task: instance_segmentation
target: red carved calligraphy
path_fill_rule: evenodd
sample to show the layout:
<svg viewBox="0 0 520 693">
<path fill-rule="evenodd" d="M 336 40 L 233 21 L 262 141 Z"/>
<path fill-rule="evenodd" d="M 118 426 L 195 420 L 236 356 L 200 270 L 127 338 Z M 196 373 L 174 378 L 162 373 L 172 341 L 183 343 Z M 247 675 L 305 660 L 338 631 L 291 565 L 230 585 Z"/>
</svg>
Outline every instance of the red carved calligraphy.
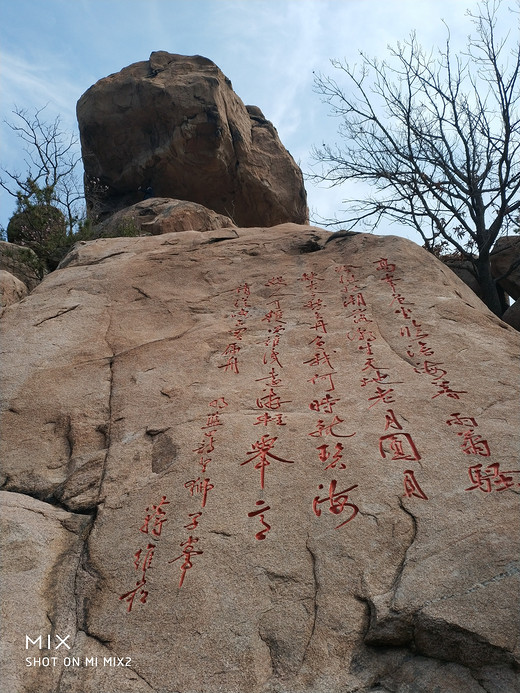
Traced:
<svg viewBox="0 0 520 693">
<path fill-rule="evenodd" d="M 225 363 L 218 366 L 219 369 L 239 375 L 239 354 L 242 348 L 240 344 L 247 329 L 246 322 L 249 316 L 251 306 L 249 302 L 250 292 L 250 288 L 246 281 L 235 289 L 236 298 L 233 304 L 234 309 L 231 313 L 230 318 L 235 321 L 229 331 L 234 341 L 230 342 L 225 348 L 222 354 L 226 359 Z"/>
<path fill-rule="evenodd" d="M 143 524 L 139 530 L 143 533 L 147 533 L 150 531 L 153 536 L 157 537 L 161 536 L 162 526 L 166 521 L 164 506 L 170 504 L 166 499 L 164 495 L 158 505 L 152 505 L 146 508 L 147 515 L 146 516 Z M 149 531 L 149 525 L 152 521 L 152 527 Z"/>
<path fill-rule="evenodd" d="M 182 553 L 168 563 L 172 563 L 183 558 L 183 562 L 181 566 L 181 574 L 179 582 L 179 589 L 183 586 L 184 581 L 187 571 L 193 567 L 192 556 L 197 555 L 202 555 L 204 551 L 195 549 L 194 545 L 199 541 L 199 537 L 193 537 L 190 535 L 187 540 L 181 543 Z"/>
<path fill-rule="evenodd" d="M 149 593 L 145 587 L 147 583 L 146 576 L 147 572 L 151 566 L 157 544 L 161 536 L 163 524 L 167 521 L 165 507 L 170 503 L 166 500 L 166 496 L 163 496 L 158 504 L 154 504 L 147 507 L 145 511 L 146 513 L 143 523 L 139 529 L 141 533 L 153 536 L 153 541 L 149 541 L 145 549 L 139 548 L 133 555 L 133 563 L 134 569 L 139 575 L 134 588 L 119 596 L 119 600 L 127 603 L 127 613 L 131 612 L 136 596 L 139 595 L 138 602 L 142 604 L 146 604 Z"/>
<path fill-rule="evenodd" d="M 328 509 L 332 514 L 337 515 L 341 514 L 347 507 L 350 514 L 350 517 L 335 527 L 335 529 L 339 529 L 355 518 L 359 511 L 358 507 L 349 501 L 348 494 L 358 486 L 357 484 L 353 485 L 346 489 L 340 492 L 336 492 L 337 481 L 333 480 L 330 482 L 328 495 L 322 498 L 319 495 L 315 497 L 312 504 L 313 512 L 317 517 L 321 517 L 321 511 L 320 504 L 328 502 L 329 506 Z M 317 488 L 321 491 L 324 487 L 321 483 Z"/>
<path fill-rule="evenodd" d="M 271 452 L 277 439 L 277 437 L 270 438 L 266 433 L 252 445 L 252 450 L 248 452 L 249 458 L 239 464 L 242 466 L 258 458 L 258 462 L 254 466 L 254 468 L 260 471 L 260 485 L 262 489 L 264 489 L 265 479 L 265 470 L 267 466 L 270 466 L 270 460 L 274 460 L 286 463 L 292 464 L 295 462 L 280 457 Z"/>
<path fill-rule="evenodd" d="M 479 490 L 485 493 L 489 493 L 493 491 L 503 491 L 520 484 L 516 482 L 513 475 L 520 474 L 520 470 L 509 471 L 501 472 L 499 463 L 495 463 L 488 465 L 484 470 L 482 464 L 479 463 L 468 468 L 468 472 L 472 485 L 464 490 L 468 491 Z"/>
<path fill-rule="evenodd" d="M 379 448 L 381 457 L 386 458 L 387 454 L 387 445 L 392 453 L 391 460 L 400 460 L 417 461 L 421 459 L 411 435 L 403 432 L 384 435 L 379 438 Z"/>
<path fill-rule="evenodd" d="M 316 430 L 309 433 L 310 436 L 315 437 L 320 437 L 329 435 L 334 437 L 347 438 L 353 437 L 357 433 L 347 434 L 339 434 L 335 433 L 333 429 L 339 424 L 345 421 L 337 416 L 334 416 L 330 423 L 326 424 L 323 419 L 319 419 L 317 422 Z"/>
<path fill-rule="evenodd" d="M 371 408 L 381 402 L 386 404 L 396 402 L 392 394 L 395 390 L 392 388 L 385 389 L 379 386 L 376 389 L 376 394 L 373 396 L 368 398 L 369 401 L 372 401 L 372 404 L 368 406 Z"/>
<path fill-rule="evenodd" d="M 188 513 L 188 521 L 183 527 L 190 532 L 198 528 L 208 502 L 209 493 L 215 489 L 210 477 L 206 475 L 208 466 L 212 463 L 219 433 L 224 423 L 225 411 L 229 405 L 224 395 L 209 401 L 209 411 L 206 415 L 205 423 L 199 427 L 203 433 L 203 439 L 193 451 L 199 454 L 198 464 L 201 468 L 202 474 L 184 483 L 184 488 L 188 490 L 191 497 L 199 496 L 201 510 Z M 199 541 L 199 537 L 189 534 L 187 539 L 180 543 L 182 553 L 168 562 L 173 563 L 182 559 L 180 570 L 179 589 L 183 586 L 187 573 L 193 566 L 192 556 L 203 555 L 203 550 L 195 547 Z M 250 294 L 249 285 L 245 284 L 239 289 L 246 299 Z"/>
<path fill-rule="evenodd" d="M 424 493 L 415 477 L 415 474 L 413 470 L 404 470 L 404 480 L 405 496 L 409 498 L 413 496 L 424 500 L 428 500 L 428 496 Z"/>
<path fill-rule="evenodd" d="M 255 534 L 255 539 L 260 540 L 264 540 L 271 527 L 265 520 L 265 513 L 270 510 L 270 507 L 265 504 L 265 501 L 261 500 L 256 502 L 256 506 L 264 506 L 262 507 L 257 507 L 257 509 L 248 513 L 248 517 L 252 518 L 258 516 L 263 528 Z"/>
<path fill-rule="evenodd" d="M 336 443 L 335 450 L 333 454 L 328 451 L 330 446 L 327 443 L 317 447 L 319 454 L 319 458 L 321 462 L 326 462 L 330 459 L 332 454 L 332 461 L 324 468 L 325 470 L 338 468 L 340 470 L 346 469 L 346 465 L 344 462 L 340 462 L 343 456 L 344 447 L 342 443 Z"/>
<path fill-rule="evenodd" d="M 333 413 L 333 407 L 341 400 L 338 398 L 333 398 L 327 393 L 324 397 L 319 400 L 317 399 L 313 400 L 309 405 L 309 409 L 319 412 L 329 413 Z"/>
<path fill-rule="evenodd" d="M 282 355 L 283 339 L 287 323 L 285 316 L 284 298 L 287 294 L 287 282 L 283 276 L 274 276 L 264 284 L 271 291 L 265 313 L 261 320 L 267 329 L 263 344 L 267 349 L 263 354 L 261 361 L 262 373 L 254 382 L 263 384 L 262 394 L 255 398 L 254 405 L 259 412 L 253 425 L 268 427 L 272 426 L 281 427 L 286 426 L 285 415 L 283 411 L 285 405 L 291 402 L 279 393 L 285 387 L 284 382 Z M 240 467 L 254 461 L 254 469 L 260 471 L 260 487 L 264 489 L 266 468 L 276 461 L 293 464 L 292 460 L 284 459 L 273 451 L 278 438 L 267 433 L 253 443 L 246 459 L 240 463 Z M 258 501 L 256 509 L 248 513 L 249 518 L 257 517 L 262 527 L 255 535 L 256 540 L 264 540 L 272 527 L 265 518 L 270 508 L 264 501 Z M 265 366 L 270 367 L 266 373 Z"/>
<path fill-rule="evenodd" d="M 198 476 L 197 479 L 188 481 L 184 484 L 185 488 L 190 489 L 190 495 L 198 494 L 202 495 L 201 507 L 204 508 L 206 505 L 208 492 L 214 489 L 214 485 L 211 483 L 209 478 L 202 479 Z"/>
</svg>

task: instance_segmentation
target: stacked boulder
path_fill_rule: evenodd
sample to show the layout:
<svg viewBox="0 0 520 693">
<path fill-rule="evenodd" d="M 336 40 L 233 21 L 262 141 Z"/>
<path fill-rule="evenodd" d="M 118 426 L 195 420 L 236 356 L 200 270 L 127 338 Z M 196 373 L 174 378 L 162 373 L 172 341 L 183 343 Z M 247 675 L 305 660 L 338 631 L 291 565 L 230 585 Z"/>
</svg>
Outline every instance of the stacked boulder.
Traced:
<svg viewBox="0 0 520 693">
<path fill-rule="evenodd" d="M 275 129 L 256 106 L 246 107 L 233 90 L 231 83 L 213 62 L 200 56 L 187 57 L 160 51 L 151 54 L 149 60 L 136 63 L 95 83 L 79 100 L 77 107 L 85 171 L 87 205 L 101 217 L 151 197 L 174 198 L 195 202 L 230 218 L 237 226 L 274 225 L 285 222 L 306 223 L 309 219 L 302 173 L 279 139 Z"/>
</svg>

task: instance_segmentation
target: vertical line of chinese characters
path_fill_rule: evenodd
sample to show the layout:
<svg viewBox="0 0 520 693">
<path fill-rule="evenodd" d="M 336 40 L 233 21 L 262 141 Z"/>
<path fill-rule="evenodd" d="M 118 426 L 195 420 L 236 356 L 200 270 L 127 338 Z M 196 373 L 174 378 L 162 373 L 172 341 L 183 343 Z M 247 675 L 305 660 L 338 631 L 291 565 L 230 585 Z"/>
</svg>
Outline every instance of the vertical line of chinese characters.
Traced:
<svg viewBox="0 0 520 693">
<path fill-rule="evenodd" d="M 347 334 L 347 340 L 358 344 L 358 351 L 364 353 L 364 361 L 361 367 L 360 387 L 366 390 L 367 406 L 372 415 L 383 405 L 397 405 L 398 389 L 391 387 L 403 384 L 399 381 L 390 380 L 391 375 L 387 366 L 381 364 L 376 354 L 378 339 L 368 307 L 367 300 L 355 274 L 359 266 L 343 265 L 334 268 L 338 274 L 342 297 L 342 305 L 347 311 L 346 319 L 350 321 L 352 327 Z M 385 410 L 383 434 L 379 438 L 379 455 L 383 460 L 408 462 L 419 461 L 421 458 L 411 434 L 404 432 L 394 408 Z M 416 479 L 414 470 L 408 468 L 404 473 L 404 487 L 407 498 L 413 495 L 424 500 L 428 499 Z"/>
<path fill-rule="evenodd" d="M 283 276 L 270 278 L 264 285 L 270 292 L 267 300 L 266 311 L 261 320 L 265 325 L 266 333 L 263 338 L 262 344 L 265 350 L 260 363 L 261 374 L 254 382 L 261 384 L 262 390 L 252 407 L 257 411 L 254 426 L 262 426 L 270 431 L 260 436 L 255 432 L 256 441 L 251 444 L 251 449 L 246 453 L 247 457 L 239 465 L 244 466 L 255 460 L 254 469 L 259 472 L 259 483 L 262 496 L 264 491 L 266 470 L 274 461 L 293 465 L 294 460 L 289 460 L 273 452 L 278 436 L 270 432 L 286 425 L 283 412 L 284 406 L 292 401 L 283 399 L 280 390 L 286 388 L 285 378 L 282 374 L 283 368 L 280 347 L 287 324 L 284 317 L 283 296 L 287 284 Z M 266 514 L 272 507 L 261 497 L 255 503 L 256 507 L 247 514 L 248 518 L 258 518 L 261 527 L 255 534 L 255 540 L 263 541 L 271 529 L 271 525 L 266 519 Z"/>
<path fill-rule="evenodd" d="M 325 315 L 327 290 L 323 287 L 325 279 L 316 272 L 304 272 L 299 278 L 304 287 L 306 301 L 302 306 L 310 315 L 310 336 L 314 335 L 307 344 L 311 349 L 312 357 L 302 362 L 310 371 L 311 377 L 307 380 L 312 384 L 316 398 L 307 404 L 309 409 L 317 413 L 316 423 L 308 434 L 320 443 L 316 448 L 318 460 L 322 464 L 327 463 L 323 470 L 337 476 L 340 471 L 348 469 L 344 459 L 344 442 L 334 441 L 334 451 L 329 450 L 332 444 L 320 441 L 325 438 L 342 439 L 352 438 L 356 433 L 345 433 L 342 426 L 345 422 L 345 418 L 340 418 L 335 412 L 335 407 L 342 402 L 336 390 L 334 378 L 337 372 L 332 362 L 332 357 L 327 347 L 327 321 Z M 352 484 L 341 491 L 337 490 L 338 479 L 334 478 L 329 480 L 328 491 L 324 497 L 320 497 L 324 487 L 324 483 L 317 484 L 319 493 L 312 501 L 312 509 L 316 517 L 321 517 L 321 504 L 328 503 L 328 511 L 336 517 L 346 511 L 347 518 L 334 527 L 339 529 L 354 519 L 359 511 L 358 506 L 349 501 L 349 493 L 358 488 L 358 484 Z"/>
<path fill-rule="evenodd" d="M 230 315 L 231 321 L 234 321 L 229 333 L 232 341 L 229 342 L 222 353 L 227 362 L 217 366 L 227 372 L 239 374 L 239 354 L 242 348 L 241 343 L 247 330 L 247 322 L 250 312 L 251 304 L 249 303 L 250 289 L 249 285 L 245 282 L 237 287 L 234 291 L 236 295 L 233 305 L 233 309 Z"/>
<path fill-rule="evenodd" d="M 205 422 L 200 428 L 203 434 L 202 441 L 193 450 L 198 456 L 198 464 L 200 471 L 196 478 L 187 481 L 183 484 L 192 498 L 200 498 L 200 508 L 188 514 L 188 522 L 183 526 L 189 533 L 187 538 L 180 543 L 182 551 L 180 555 L 170 560 L 169 564 L 181 560 L 180 568 L 179 589 L 183 586 L 187 571 L 193 567 L 193 557 L 202 555 L 204 551 L 199 548 L 200 538 L 195 533 L 207 505 L 209 494 L 215 487 L 208 472 L 208 467 L 212 462 L 216 444 L 217 432 L 223 424 L 222 417 L 228 404 L 223 396 L 212 400 L 209 404 L 209 410 L 205 418 Z"/>
<path fill-rule="evenodd" d="M 167 521 L 165 507 L 169 503 L 164 495 L 156 506 L 152 504 L 146 508 L 144 521 L 139 530 L 142 534 L 148 535 L 149 539 L 146 548 L 139 548 L 134 555 L 134 568 L 139 576 L 133 589 L 120 596 L 119 600 L 127 602 L 127 612 L 131 611 L 134 604 L 135 597 L 139 593 L 138 603 L 146 604 L 149 593 L 146 588 L 147 581 L 146 575 L 151 566 L 157 546 L 161 536 L 163 524 Z"/>
</svg>

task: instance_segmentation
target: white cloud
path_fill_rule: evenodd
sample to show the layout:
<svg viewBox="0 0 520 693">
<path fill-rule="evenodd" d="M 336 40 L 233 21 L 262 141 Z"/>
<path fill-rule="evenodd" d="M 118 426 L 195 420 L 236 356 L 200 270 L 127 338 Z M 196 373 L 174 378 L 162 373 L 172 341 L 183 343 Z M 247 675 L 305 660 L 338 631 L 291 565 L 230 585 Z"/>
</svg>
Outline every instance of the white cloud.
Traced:
<svg viewBox="0 0 520 693">
<path fill-rule="evenodd" d="M 5 106 L 10 107 L 15 104 L 21 108 L 29 108 L 40 107 L 48 103 L 51 110 L 62 115 L 69 122 L 75 122 L 75 104 L 78 97 L 81 92 L 77 85 L 67 79 L 62 69 L 55 61 L 45 60 L 37 64 L 25 60 L 19 55 L 1 53 L 0 57 L 2 64 L 2 86 L 3 102 Z"/>
</svg>

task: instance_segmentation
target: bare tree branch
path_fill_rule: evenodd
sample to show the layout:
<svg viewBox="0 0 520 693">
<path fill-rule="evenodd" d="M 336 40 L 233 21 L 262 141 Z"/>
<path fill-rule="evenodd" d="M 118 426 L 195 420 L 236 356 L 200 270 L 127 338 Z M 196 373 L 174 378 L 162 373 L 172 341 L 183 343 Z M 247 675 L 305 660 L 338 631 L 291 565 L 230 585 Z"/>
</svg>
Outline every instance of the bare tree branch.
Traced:
<svg viewBox="0 0 520 693">
<path fill-rule="evenodd" d="M 20 194 L 30 197 L 34 192 L 34 186 L 43 191 L 47 191 L 48 203 L 57 206 L 65 216 L 70 232 L 83 214 L 83 185 L 76 172 L 81 158 L 77 136 L 63 130 L 59 116 L 49 123 L 41 118 L 46 106 L 36 110 L 32 116 L 26 110 L 15 107 L 13 113 L 16 117 L 15 123 L 5 122 L 24 144 L 23 149 L 25 153 L 24 162 L 26 169 L 23 174 L 17 171 L 9 171 L 1 166 L 0 186 L 12 196 L 19 199 Z"/>
<path fill-rule="evenodd" d="M 390 48 L 388 61 L 380 61 L 360 52 L 360 64 L 352 66 L 338 60 L 330 61 L 347 82 L 345 89 L 330 76 L 315 74 L 315 90 L 340 120 L 341 145 L 315 147 L 312 154 L 320 169 L 309 178 L 335 186 L 353 180 L 369 183 L 376 193 L 362 200 L 347 200 L 349 213 L 343 223 L 374 228 L 382 218 L 413 227 L 421 236 L 429 250 L 451 246 L 463 257 L 474 263 L 486 303 L 498 315 L 503 309 L 490 270 L 489 255 L 496 238 L 514 227 L 516 214 L 520 208 L 520 92 L 520 45 L 512 28 L 511 35 L 499 39 L 496 35 L 497 20 L 503 7 L 501 0 L 482 0 L 475 11 L 466 13 L 474 28 L 465 54 L 453 56 L 448 26 L 445 46 L 436 52 L 425 53 L 413 32 L 408 39 Z M 518 26 L 519 2 L 513 15 Z"/>
</svg>

